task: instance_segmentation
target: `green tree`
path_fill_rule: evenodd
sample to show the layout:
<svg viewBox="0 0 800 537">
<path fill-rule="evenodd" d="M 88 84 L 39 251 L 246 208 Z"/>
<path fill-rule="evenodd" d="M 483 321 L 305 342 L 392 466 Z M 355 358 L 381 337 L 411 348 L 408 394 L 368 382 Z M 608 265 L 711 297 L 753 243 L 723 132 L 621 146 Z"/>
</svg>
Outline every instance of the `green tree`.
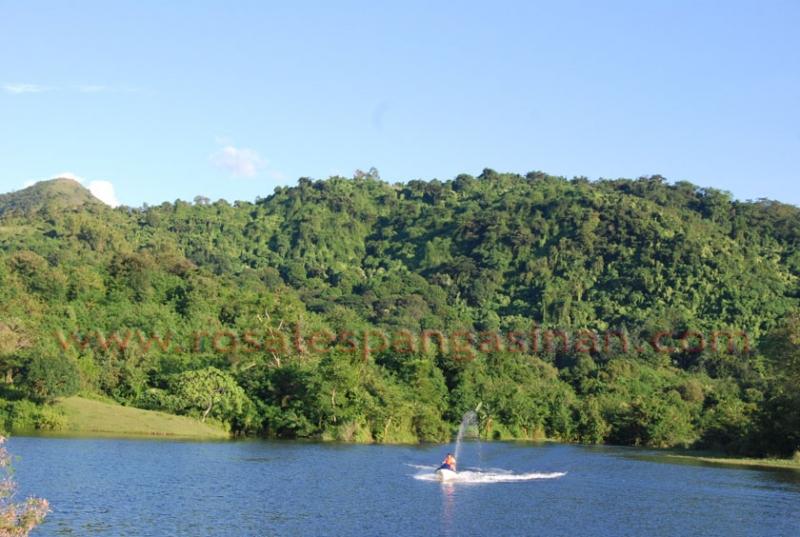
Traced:
<svg viewBox="0 0 800 537">
<path fill-rule="evenodd" d="M 68 356 L 36 352 L 24 367 L 22 385 L 25 392 L 32 400 L 49 403 L 60 397 L 66 397 L 76 394 L 80 387 L 80 380 L 77 364 Z"/>
<path fill-rule="evenodd" d="M 199 411 L 202 422 L 211 416 L 230 422 L 240 417 L 248 410 L 249 400 L 246 394 L 231 375 L 214 367 L 197 370 L 187 371 L 178 375 L 174 381 L 174 388 L 177 404 L 181 409 L 188 412 Z"/>
</svg>

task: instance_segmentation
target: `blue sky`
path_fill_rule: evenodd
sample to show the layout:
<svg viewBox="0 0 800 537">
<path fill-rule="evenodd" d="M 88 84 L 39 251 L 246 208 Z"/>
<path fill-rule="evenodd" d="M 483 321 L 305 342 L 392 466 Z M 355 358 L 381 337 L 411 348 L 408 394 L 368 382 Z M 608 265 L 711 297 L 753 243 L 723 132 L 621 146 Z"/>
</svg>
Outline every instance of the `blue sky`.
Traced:
<svg viewBox="0 0 800 537">
<path fill-rule="evenodd" d="M 294 184 L 299 176 L 321 178 L 376 166 L 387 181 L 452 177 L 463 172 L 477 174 L 485 167 L 523 173 L 535 169 L 558 175 L 616 178 L 655 174 L 728 190 L 741 199 L 768 197 L 800 205 L 800 2 L 491 2 L 461 3 L 404 2 L 385 7 L 375 2 L 93 2 L 0 1 L 0 191 L 16 190 L 30 181 L 70 172 L 132 206 L 204 196 L 234 200 L 269 195 L 277 185 Z"/>
</svg>

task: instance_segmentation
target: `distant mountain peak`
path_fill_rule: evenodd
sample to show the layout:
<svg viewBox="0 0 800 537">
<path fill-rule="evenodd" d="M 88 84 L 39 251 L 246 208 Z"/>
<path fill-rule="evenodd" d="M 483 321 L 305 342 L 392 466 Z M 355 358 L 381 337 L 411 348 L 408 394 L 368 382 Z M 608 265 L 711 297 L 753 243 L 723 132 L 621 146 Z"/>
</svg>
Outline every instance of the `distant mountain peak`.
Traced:
<svg viewBox="0 0 800 537">
<path fill-rule="evenodd" d="M 58 177 L 53 179 L 41 181 L 20 190 L 0 195 L 0 216 L 9 212 L 18 212 L 26 214 L 37 213 L 45 207 L 60 209 L 73 209 L 86 206 L 104 206 L 103 202 L 97 198 L 86 188 L 74 179 L 67 177 Z"/>
<path fill-rule="evenodd" d="M 51 179 L 47 180 L 40 181 L 31 186 L 38 184 L 55 183 L 59 183 L 68 182 L 74 184 L 74 185 L 82 188 L 81 183 L 77 180 L 71 177 L 65 176 L 56 176 Z"/>
</svg>

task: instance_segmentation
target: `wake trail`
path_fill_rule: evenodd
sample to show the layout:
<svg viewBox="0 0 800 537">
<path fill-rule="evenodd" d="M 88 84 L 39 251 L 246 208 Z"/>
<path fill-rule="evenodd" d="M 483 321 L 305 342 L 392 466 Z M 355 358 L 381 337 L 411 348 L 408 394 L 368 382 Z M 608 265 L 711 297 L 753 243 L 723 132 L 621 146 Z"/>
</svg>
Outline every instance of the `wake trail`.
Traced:
<svg viewBox="0 0 800 537">
<path fill-rule="evenodd" d="M 514 473 L 510 471 L 501 469 L 491 471 L 478 471 L 466 470 L 458 472 L 456 476 L 446 481 L 448 483 L 473 483 L 478 484 L 515 482 L 538 480 L 555 479 L 565 476 L 567 472 L 544 472 Z M 441 481 L 434 472 L 427 472 L 413 475 L 414 479 L 425 481 Z M 408 465 L 423 470 L 432 470 L 431 466 Z"/>
</svg>

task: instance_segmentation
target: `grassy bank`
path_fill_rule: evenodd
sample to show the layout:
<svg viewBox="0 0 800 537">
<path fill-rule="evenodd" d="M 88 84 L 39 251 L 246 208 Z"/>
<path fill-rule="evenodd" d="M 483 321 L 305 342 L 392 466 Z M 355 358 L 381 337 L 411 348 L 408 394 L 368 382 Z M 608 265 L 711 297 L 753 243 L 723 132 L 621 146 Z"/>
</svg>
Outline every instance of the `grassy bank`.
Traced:
<svg viewBox="0 0 800 537">
<path fill-rule="evenodd" d="M 800 471 L 800 455 L 790 459 L 770 458 L 746 458 L 732 457 L 721 454 L 696 451 L 689 451 L 687 452 L 665 453 L 665 457 L 674 459 L 701 462 L 732 466 L 755 467 L 763 467 L 792 469 Z"/>
<path fill-rule="evenodd" d="M 64 415 L 64 424 L 54 433 L 60 435 L 137 436 L 147 436 L 177 438 L 210 439 L 228 438 L 229 434 L 225 430 L 192 418 L 122 406 L 114 403 L 80 397 L 70 397 L 57 402 L 56 409 Z"/>
</svg>

